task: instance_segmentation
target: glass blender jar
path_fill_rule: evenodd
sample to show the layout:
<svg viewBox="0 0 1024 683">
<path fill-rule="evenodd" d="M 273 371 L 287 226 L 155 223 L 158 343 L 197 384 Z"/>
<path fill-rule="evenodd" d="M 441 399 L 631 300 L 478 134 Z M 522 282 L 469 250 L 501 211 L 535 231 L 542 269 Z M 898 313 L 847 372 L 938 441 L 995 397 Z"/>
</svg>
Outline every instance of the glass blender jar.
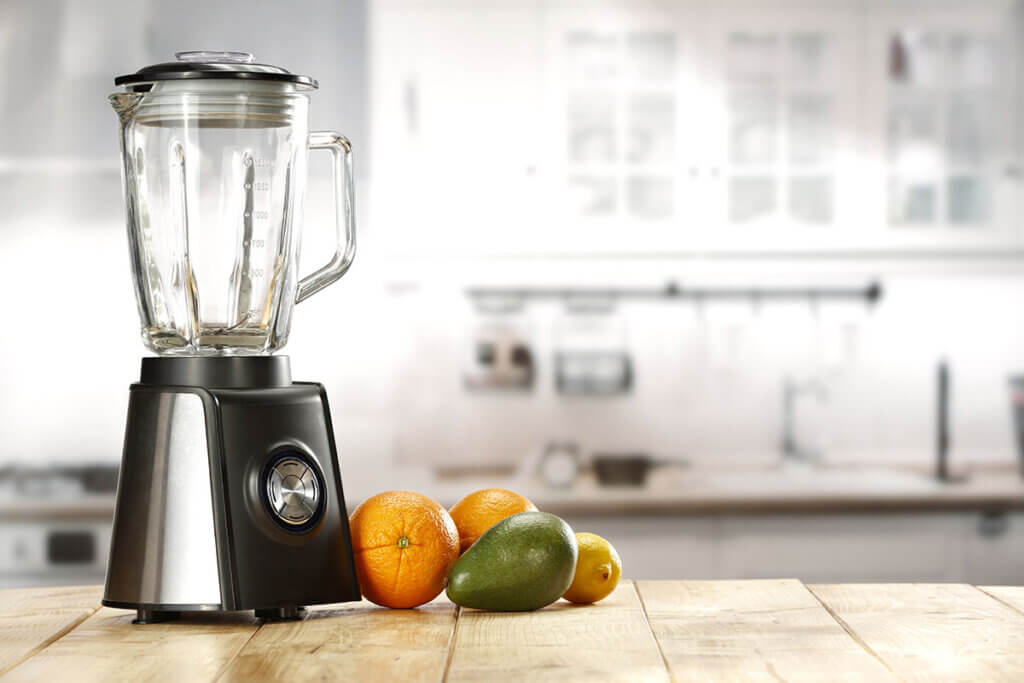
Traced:
<svg viewBox="0 0 1024 683">
<path fill-rule="evenodd" d="M 308 132 L 308 93 L 319 86 L 315 80 L 274 66 L 254 63 L 252 54 L 235 52 L 180 52 L 175 62 L 156 64 L 114 80 L 127 90 L 109 98 L 120 119 L 120 135 L 130 254 L 143 340 L 147 347 L 161 355 L 253 355 L 273 353 L 287 342 L 293 306 L 343 276 L 355 254 L 354 203 L 350 143 L 336 132 Z M 334 165 L 337 247 L 328 264 L 301 280 L 296 276 L 308 149 L 326 149 L 332 153 Z"/>
</svg>

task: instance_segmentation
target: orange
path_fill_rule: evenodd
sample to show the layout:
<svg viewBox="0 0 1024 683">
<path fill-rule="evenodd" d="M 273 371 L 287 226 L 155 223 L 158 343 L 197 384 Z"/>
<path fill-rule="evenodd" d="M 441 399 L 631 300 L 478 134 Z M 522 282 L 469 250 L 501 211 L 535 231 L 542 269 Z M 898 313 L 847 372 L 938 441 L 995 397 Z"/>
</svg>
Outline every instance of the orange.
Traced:
<svg viewBox="0 0 1024 683">
<path fill-rule="evenodd" d="M 379 605 L 395 608 L 412 608 L 430 601 L 443 590 L 447 574 L 459 555 L 459 540 L 457 528 L 448 513 L 440 504 L 421 494 L 407 491 L 390 491 L 376 495 L 361 503 L 352 514 L 349 521 L 358 580 L 364 597 Z"/>
<path fill-rule="evenodd" d="M 460 539 L 460 552 L 464 552 L 485 532 L 496 523 L 512 515 L 522 512 L 537 510 L 536 506 L 528 499 L 510 490 L 498 488 L 491 488 L 476 491 L 465 496 L 450 509 L 451 516 L 457 526 Z"/>
</svg>

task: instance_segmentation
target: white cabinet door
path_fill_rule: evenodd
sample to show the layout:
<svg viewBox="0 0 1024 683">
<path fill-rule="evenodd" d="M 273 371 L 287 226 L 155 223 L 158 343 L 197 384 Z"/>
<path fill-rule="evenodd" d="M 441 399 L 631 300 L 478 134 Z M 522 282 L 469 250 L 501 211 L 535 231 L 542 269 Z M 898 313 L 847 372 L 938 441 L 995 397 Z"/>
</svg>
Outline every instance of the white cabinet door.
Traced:
<svg viewBox="0 0 1024 683">
<path fill-rule="evenodd" d="M 841 246 L 864 222 L 857 195 L 858 117 L 860 68 L 857 11 L 849 2 L 789 9 L 776 7 L 770 10 L 720 10 L 709 23 L 701 41 L 702 66 L 697 100 L 703 103 L 701 162 L 698 166 L 705 208 L 705 245 L 712 248 L 767 251 Z"/>
<path fill-rule="evenodd" d="M 1017 585 L 1024 584 L 1024 513 L 991 512 L 967 515 L 966 522 L 964 580 L 976 584 Z"/>
<path fill-rule="evenodd" d="M 623 577 L 631 579 L 715 579 L 714 558 L 713 520 L 709 518 L 678 516 L 627 517 L 566 515 L 565 519 L 576 532 L 590 532 L 606 538 L 617 550 L 623 563 Z"/>
<path fill-rule="evenodd" d="M 457 1 L 434 7 L 427 3 L 378 0 L 371 13 L 373 179 L 371 221 L 385 231 L 386 245 L 392 251 L 421 254 L 514 249 L 536 229 L 536 177 L 540 89 L 539 11 L 533 2 L 474 3 Z"/>
<path fill-rule="evenodd" d="M 955 249 L 996 247 L 1019 244 L 1020 140 L 1016 132 L 1019 107 L 1019 54 L 1014 35 L 1020 22 L 1014 5 L 995 3 L 963 3 L 958 7 L 895 9 L 888 7 L 870 12 L 866 30 L 864 57 L 865 140 L 871 145 L 872 166 L 864 184 L 863 200 L 883 232 L 878 237 L 891 248 L 946 247 Z"/>
<path fill-rule="evenodd" d="M 717 522 L 716 578 L 735 579 L 794 577 L 806 582 L 840 582 L 961 581 L 961 569 L 963 516 L 955 514 L 909 514 L 905 515 L 789 515 L 754 517 L 724 517 Z"/>
<path fill-rule="evenodd" d="M 696 224 L 687 224 L 701 205 L 694 182 L 703 103 L 692 96 L 699 76 L 695 43 L 705 19 L 699 11 L 684 5 L 619 6 L 589 2 L 569 6 L 551 2 L 544 11 L 544 160 L 542 174 L 550 229 L 545 242 L 556 250 L 642 252 L 688 242 Z"/>
</svg>

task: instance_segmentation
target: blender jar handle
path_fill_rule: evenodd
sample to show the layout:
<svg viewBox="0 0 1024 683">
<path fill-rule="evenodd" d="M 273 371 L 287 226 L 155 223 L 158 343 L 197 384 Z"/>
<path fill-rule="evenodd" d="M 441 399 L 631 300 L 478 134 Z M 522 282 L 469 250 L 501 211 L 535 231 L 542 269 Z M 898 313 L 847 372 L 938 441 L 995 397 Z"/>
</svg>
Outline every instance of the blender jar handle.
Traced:
<svg viewBox="0 0 1024 683">
<path fill-rule="evenodd" d="M 296 296 L 296 303 L 303 301 L 342 277 L 348 270 L 353 260 L 356 249 L 354 194 L 354 184 L 352 172 L 351 143 L 344 136 L 332 131 L 310 132 L 308 144 L 309 149 L 327 149 L 332 153 L 335 197 L 335 216 L 337 239 L 336 250 L 331 260 L 324 266 L 299 281 Z"/>
</svg>

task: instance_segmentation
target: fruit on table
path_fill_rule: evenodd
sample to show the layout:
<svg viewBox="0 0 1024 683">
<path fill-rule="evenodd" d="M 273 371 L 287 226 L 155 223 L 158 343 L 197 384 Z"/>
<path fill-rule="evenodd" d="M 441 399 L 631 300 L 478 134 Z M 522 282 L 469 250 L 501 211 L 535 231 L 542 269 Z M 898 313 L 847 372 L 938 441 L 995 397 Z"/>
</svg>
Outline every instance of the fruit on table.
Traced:
<svg viewBox="0 0 1024 683">
<path fill-rule="evenodd" d="M 615 549 L 607 540 L 595 534 L 584 532 L 576 534 L 578 549 L 578 558 L 574 579 L 563 597 L 570 602 L 581 604 L 587 604 L 599 601 L 606 597 L 617 587 L 621 574 L 621 560 Z"/>
<path fill-rule="evenodd" d="M 465 552 L 480 536 L 498 522 L 514 514 L 538 510 L 530 500 L 510 490 L 499 488 L 490 488 L 473 492 L 461 499 L 450 509 L 450 513 L 459 531 L 461 552 Z"/>
<path fill-rule="evenodd" d="M 457 528 L 447 511 L 438 503 L 423 495 L 407 491 L 390 491 L 373 496 L 360 504 L 352 514 L 349 521 L 357 575 L 363 595 L 375 604 L 395 608 L 411 608 L 430 601 L 442 591 L 447 574 L 459 555 L 459 540 Z"/>
<path fill-rule="evenodd" d="M 544 512 L 528 511 L 503 519 L 488 530 L 456 562 L 448 576 L 447 596 L 455 603 L 465 607 L 501 611 L 526 611 L 541 608 L 559 599 L 570 585 L 574 576 L 577 559 L 577 541 L 570 526 L 557 516 Z"/>
</svg>

